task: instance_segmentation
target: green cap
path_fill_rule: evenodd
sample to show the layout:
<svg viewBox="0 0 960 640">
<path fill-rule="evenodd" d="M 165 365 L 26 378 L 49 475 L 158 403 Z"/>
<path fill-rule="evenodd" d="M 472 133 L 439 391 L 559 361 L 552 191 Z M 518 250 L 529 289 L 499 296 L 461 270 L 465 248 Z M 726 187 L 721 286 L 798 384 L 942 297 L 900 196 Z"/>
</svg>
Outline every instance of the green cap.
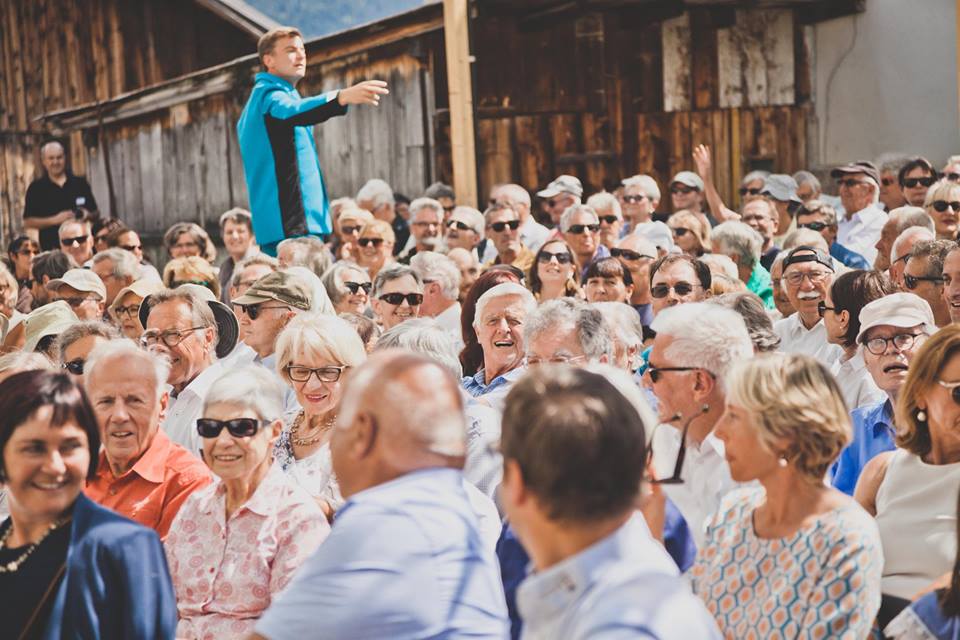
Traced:
<svg viewBox="0 0 960 640">
<path fill-rule="evenodd" d="M 267 274 L 253 283 L 242 296 L 231 300 L 231 304 L 244 305 L 253 305 L 273 300 L 297 309 L 309 311 L 311 307 L 313 295 L 310 283 L 300 276 L 282 270 Z"/>
</svg>

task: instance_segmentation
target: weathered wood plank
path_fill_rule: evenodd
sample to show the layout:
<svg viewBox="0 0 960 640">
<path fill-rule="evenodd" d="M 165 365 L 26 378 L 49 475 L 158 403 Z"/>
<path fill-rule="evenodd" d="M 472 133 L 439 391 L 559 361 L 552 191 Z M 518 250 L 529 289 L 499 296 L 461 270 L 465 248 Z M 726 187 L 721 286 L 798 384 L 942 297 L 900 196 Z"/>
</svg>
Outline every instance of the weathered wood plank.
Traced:
<svg viewBox="0 0 960 640">
<path fill-rule="evenodd" d="M 792 10 L 737 10 L 736 25 L 717 31 L 718 74 L 720 86 L 720 107 L 727 107 L 793 104 L 795 97 L 794 77 L 795 69 L 794 55 L 795 41 Z"/>
<path fill-rule="evenodd" d="M 691 34 L 689 13 L 685 13 L 680 16 L 663 21 L 662 25 L 663 97 L 663 109 L 668 112 L 689 110 L 692 104 L 691 75 Z"/>
</svg>

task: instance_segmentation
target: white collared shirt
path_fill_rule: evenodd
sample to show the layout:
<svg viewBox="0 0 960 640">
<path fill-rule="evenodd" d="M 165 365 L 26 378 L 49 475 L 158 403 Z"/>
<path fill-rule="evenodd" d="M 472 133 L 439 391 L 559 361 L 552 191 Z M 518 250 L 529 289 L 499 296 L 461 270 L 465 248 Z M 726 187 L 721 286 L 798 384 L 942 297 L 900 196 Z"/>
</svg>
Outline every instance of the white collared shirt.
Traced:
<svg viewBox="0 0 960 640">
<path fill-rule="evenodd" d="M 463 347 L 462 333 L 461 326 L 461 306 L 459 302 L 454 302 L 452 305 L 436 316 L 433 319 L 437 326 L 445 332 L 451 335 L 457 348 L 458 353 Z"/>
<path fill-rule="evenodd" d="M 812 356 L 829 368 L 833 367 L 843 354 L 842 348 L 828 342 L 826 330 L 823 320 L 819 320 L 812 328 L 808 329 L 802 323 L 799 313 L 795 312 L 789 316 L 774 323 L 774 330 L 781 339 L 781 343 L 778 350 L 783 353 L 798 353 Z"/>
<path fill-rule="evenodd" d="M 875 245 L 880 238 L 883 227 L 887 220 L 887 214 L 876 205 L 871 205 L 863 209 L 847 216 L 838 222 L 838 231 L 837 242 L 846 248 L 860 254 L 871 264 L 875 261 L 878 252 Z"/>
<path fill-rule="evenodd" d="M 682 484 L 660 485 L 664 492 L 676 506 L 685 519 L 698 547 L 704 543 L 704 527 L 706 519 L 716 512 L 724 495 L 739 485 L 732 480 L 726 460 L 723 442 L 711 432 L 699 445 L 688 440 L 684 464 L 681 474 Z M 652 440 L 654 469 L 658 478 L 667 478 L 673 475 L 681 438 L 681 431 L 671 424 L 662 424 L 656 428 Z"/>
<path fill-rule="evenodd" d="M 884 401 L 887 397 L 886 393 L 879 388 L 866 368 L 861 349 L 859 347 L 856 354 L 848 360 L 837 360 L 831 370 L 839 385 L 847 406 L 850 411 L 865 405 L 875 404 Z"/>
<path fill-rule="evenodd" d="M 213 363 L 196 376 L 180 393 L 175 396 L 171 393 L 166 416 L 162 426 L 170 439 L 198 457 L 202 448 L 202 440 L 197 432 L 196 420 L 201 417 L 206 394 L 213 382 L 226 372 L 221 362 L 217 361 Z"/>
<path fill-rule="evenodd" d="M 526 223 L 521 226 L 519 230 L 519 237 L 522 244 L 535 253 L 543 246 L 551 234 L 551 230 L 538 222 L 530 214 Z"/>
</svg>

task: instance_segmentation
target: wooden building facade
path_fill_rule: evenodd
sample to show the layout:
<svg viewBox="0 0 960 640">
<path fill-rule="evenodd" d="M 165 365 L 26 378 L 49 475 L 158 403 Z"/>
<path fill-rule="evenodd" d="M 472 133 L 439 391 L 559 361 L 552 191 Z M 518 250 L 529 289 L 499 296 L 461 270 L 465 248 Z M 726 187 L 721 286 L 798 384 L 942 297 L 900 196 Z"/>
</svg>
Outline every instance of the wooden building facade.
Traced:
<svg viewBox="0 0 960 640">
<path fill-rule="evenodd" d="M 580 176 L 589 192 L 614 187 L 622 178 L 639 172 L 652 174 L 663 186 L 676 171 L 691 168 L 692 146 L 702 142 L 713 146 L 717 181 L 723 196 L 732 204 L 739 177 L 755 167 L 790 173 L 808 165 L 810 76 L 805 29 L 807 23 L 863 8 L 859 0 L 785 0 L 776 3 L 703 0 L 638 0 L 566 2 L 555 0 L 474 0 L 470 19 L 477 174 L 481 201 L 491 185 L 512 180 L 534 191 L 562 172 Z M 246 204 L 246 192 L 234 128 L 259 66 L 254 54 L 157 84 L 98 103 L 47 111 L 43 126 L 83 142 L 79 153 L 99 199 L 116 203 L 112 212 L 150 234 L 159 234 L 176 220 L 194 220 L 212 229 L 221 211 Z M 306 95 L 374 77 L 389 81 L 392 95 L 377 108 L 361 107 L 315 128 L 320 157 L 331 197 L 353 195 L 367 178 L 383 177 L 398 191 L 414 197 L 435 180 L 451 181 L 452 169 L 442 6 L 438 3 L 308 43 L 308 71 L 299 88 Z"/>
</svg>

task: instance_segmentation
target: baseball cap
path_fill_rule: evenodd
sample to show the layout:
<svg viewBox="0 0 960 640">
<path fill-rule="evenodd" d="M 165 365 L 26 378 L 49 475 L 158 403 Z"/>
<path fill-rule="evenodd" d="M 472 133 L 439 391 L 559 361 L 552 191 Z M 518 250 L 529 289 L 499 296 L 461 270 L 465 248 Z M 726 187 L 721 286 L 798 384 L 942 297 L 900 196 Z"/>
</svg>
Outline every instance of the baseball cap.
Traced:
<svg viewBox="0 0 960 640">
<path fill-rule="evenodd" d="M 693 172 L 689 171 L 681 171 L 674 176 L 669 184 L 679 183 L 696 189 L 700 191 L 704 191 L 704 184 L 700 176 Z"/>
<path fill-rule="evenodd" d="M 42 306 L 36 309 L 26 316 L 24 323 L 25 340 L 23 350 L 25 352 L 34 352 L 41 339 L 47 336 L 58 335 L 80 321 L 66 301 L 58 300 Z"/>
<path fill-rule="evenodd" d="M 771 174 L 765 180 L 762 191 L 762 195 L 767 195 L 778 201 L 785 202 L 793 202 L 802 205 L 802 201 L 797 195 L 798 184 L 794 178 L 785 174 Z"/>
<path fill-rule="evenodd" d="M 879 173 L 875 165 L 869 161 L 859 161 L 836 167 L 830 173 L 831 178 L 839 178 L 844 175 L 855 174 L 865 174 L 879 186 L 880 182 L 880 178 Z"/>
<path fill-rule="evenodd" d="M 57 291 L 64 285 L 69 286 L 78 291 L 98 294 L 101 300 L 105 300 L 107 296 L 105 285 L 101 279 L 95 273 L 88 269 L 76 268 L 65 272 L 62 277 L 50 281 L 46 284 L 46 288 L 51 291 Z"/>
<path fill-rule="evenodd" d="M 782 266 L 782 272 L 785 273 L 788 266 L 806 262 L 816 262 L 828 268 L 832 271 L 836 270 L 830 255 L 816 248 L 804 245 L 793 248 L 789 251 L 783 261 Z"/>
<path fill-rule="evenodd" d="M 298 275 L 281 270 L 264 275 L 252 284 L 242 296 L 231 300 L 232 304 L 243 305 L 253 305 L 272 300 L 282 303 L 301 310 L 309 311 L 312 303 L 312 291 L 309 283 Z"/>
<path fill-rule="evenodd" d="M 153 278 L 143 278 L 133 282 L 128 286 L 120 290 L 110 306 L 111 313 L 117 307 L 122 299 L 129 293 L 133 293 L 142 300 L 150 295 L 163 289 L 164 285 L 159 281 Z"/>
<path fill-rule="evenodd" d="M 901 328 L 908 328 L 923 325 L 928 334 L 933 334 L 937 329 L 931 308 L 927 301 L 914 294 L 905 292 L 898 292 L 880 298 L 869 303 L 862 308 L 859 316 L 861 325 L 856 341 L 860 343 L 869 329 L 877 326 L 886 325 Z"/>
<path fill-rule="evenodd" d="M 536 193 L 540 198 L 551 198 L 562 193 L 567 193 L 579 198 L 582 197 L 583 189 L 581 181 L 577 178 L 573 176 L 564 174 L 559 176 L 554 180 L 543 190 Z"/>
<path fill-rule="evenodd" d="M 673 234 L 669 226 L 662 222 L 657 221 L 648 222 L 637 224 L 633 232 L 634 233 L 643 237 L 654 244 L 659 249 L 663 249 L 669 252 L 674 248 Z"/>
</svg>

